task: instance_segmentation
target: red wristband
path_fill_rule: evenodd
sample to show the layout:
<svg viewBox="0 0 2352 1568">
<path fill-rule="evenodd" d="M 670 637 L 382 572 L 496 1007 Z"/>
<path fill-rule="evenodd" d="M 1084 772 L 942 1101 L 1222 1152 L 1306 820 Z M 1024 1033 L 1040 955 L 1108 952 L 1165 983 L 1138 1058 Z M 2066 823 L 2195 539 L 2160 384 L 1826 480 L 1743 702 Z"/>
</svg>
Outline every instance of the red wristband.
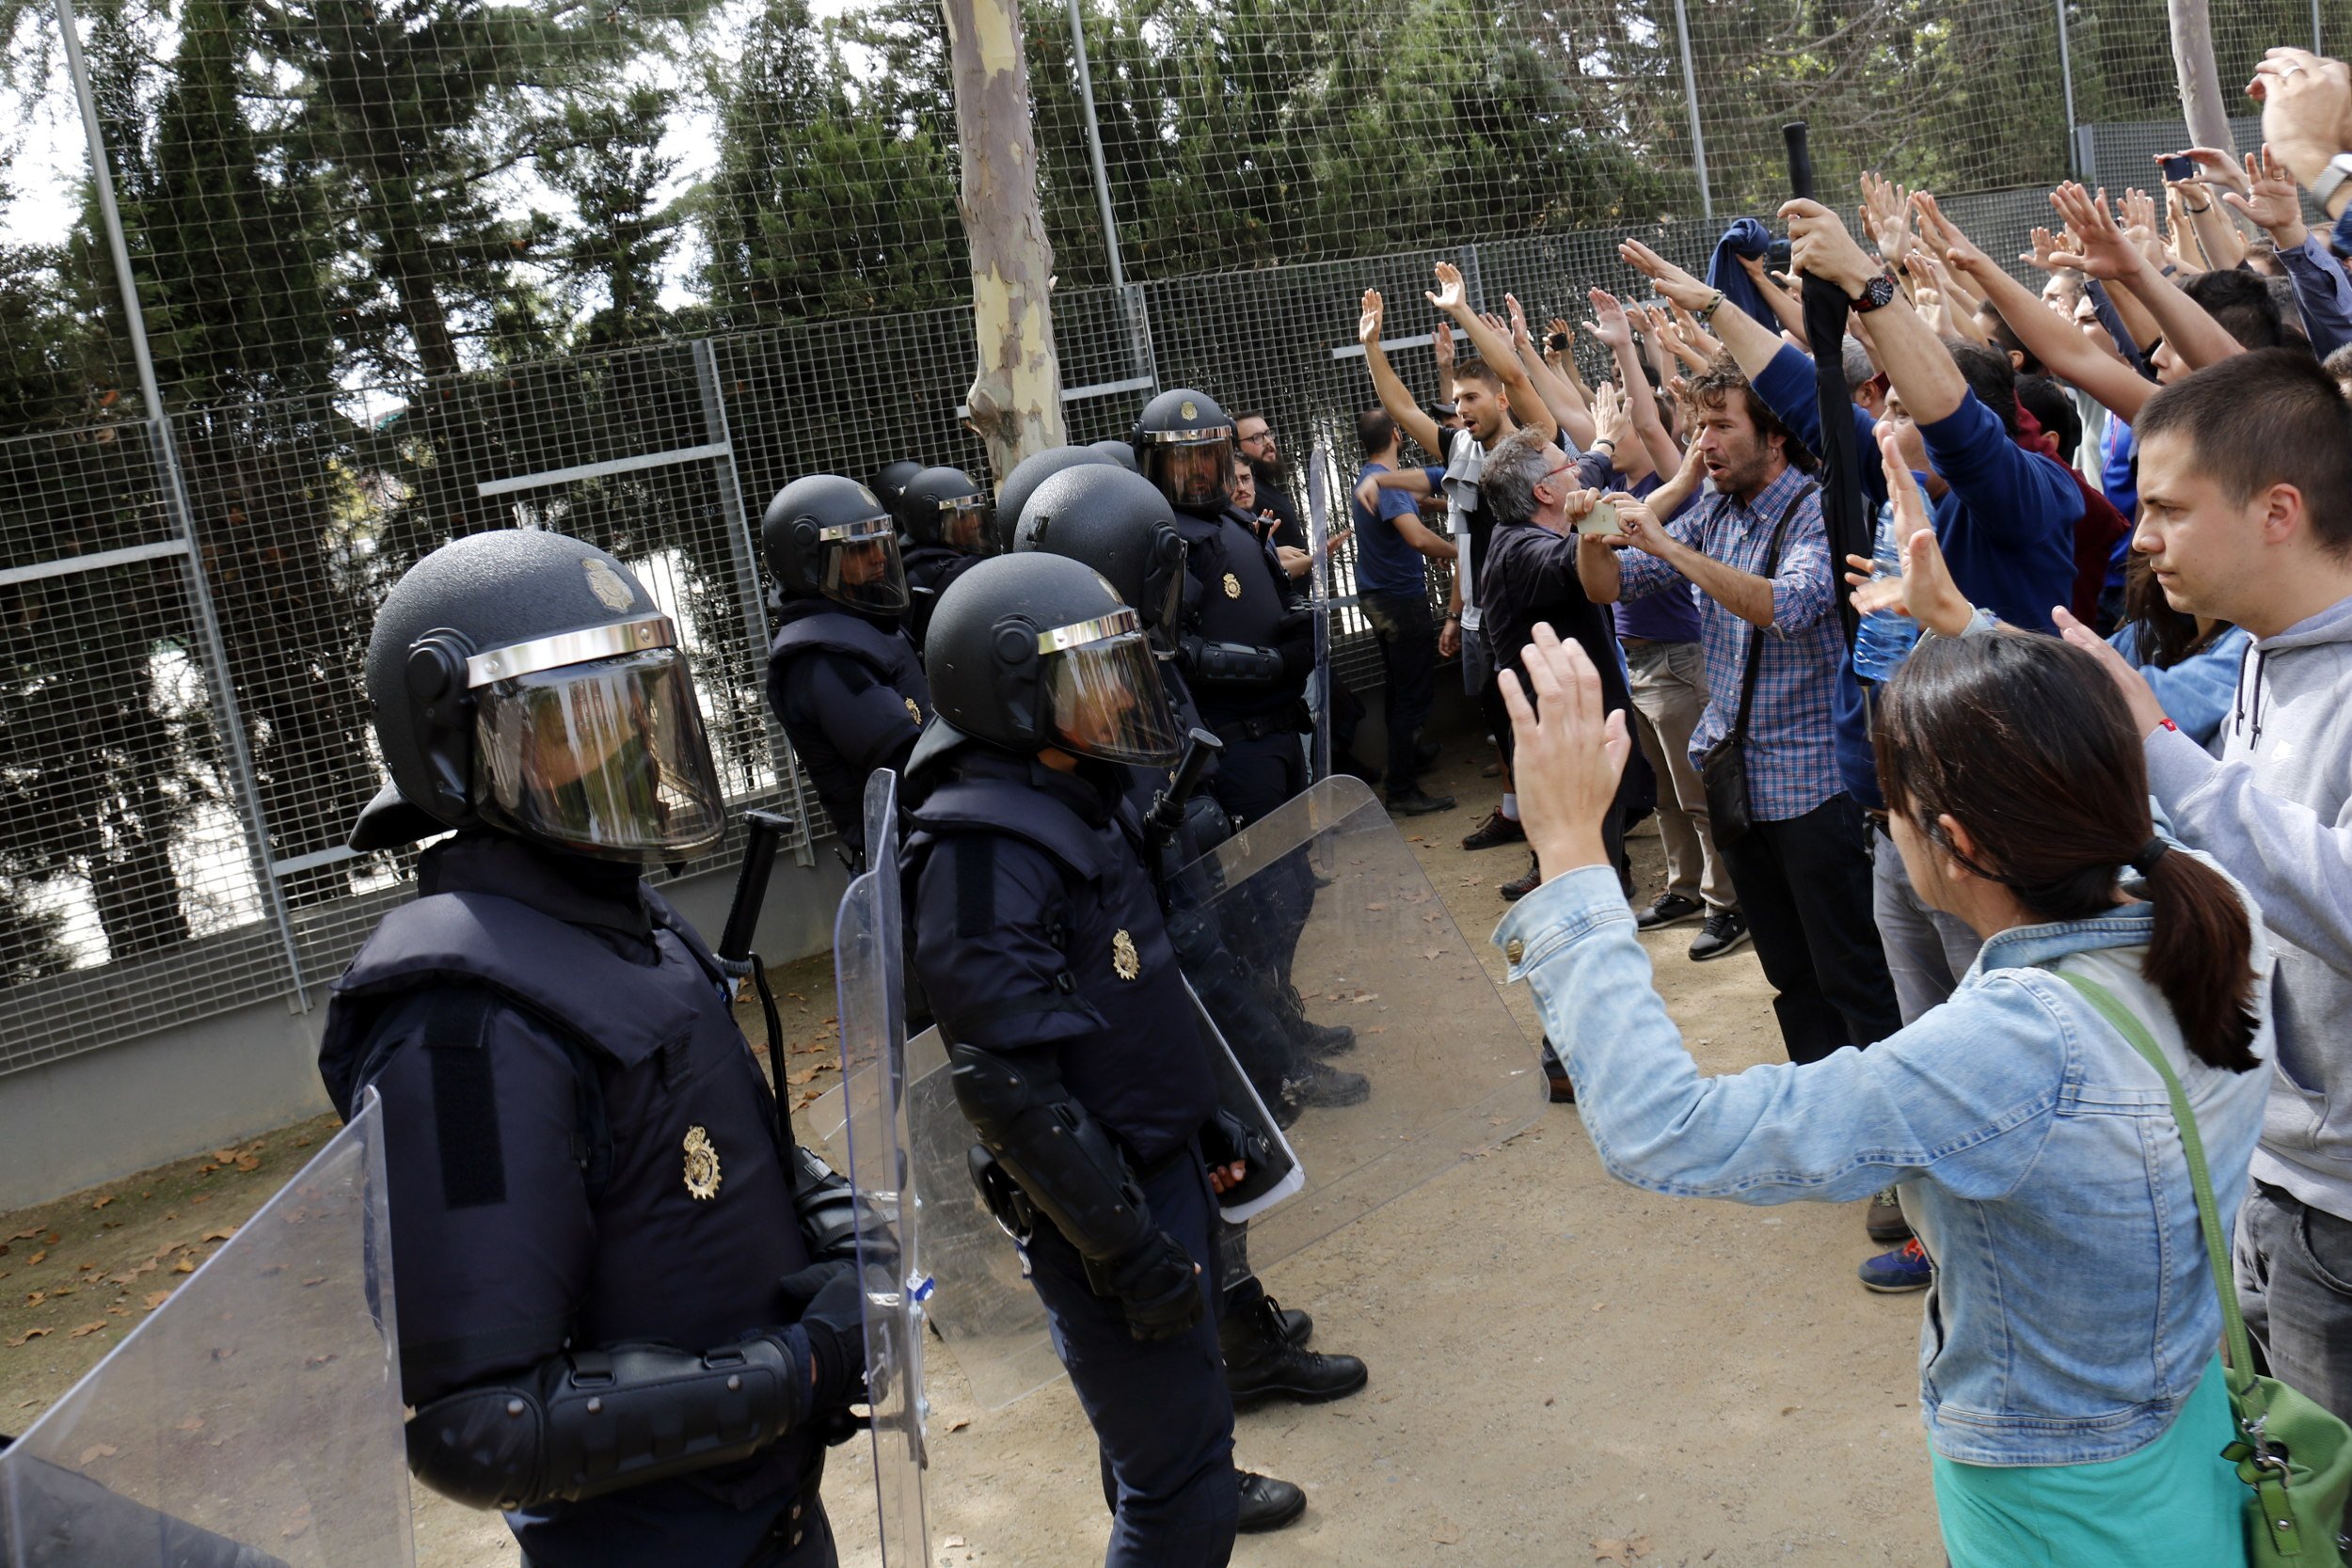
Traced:
<svg viewBox="0 0 2352 1568">
<path fill-rule="evenodd" d="M 2159 721 L 2159 727 L 2175 733 L 2180 733 L 2178 724 L 2168 717 Z"/>
</svg>

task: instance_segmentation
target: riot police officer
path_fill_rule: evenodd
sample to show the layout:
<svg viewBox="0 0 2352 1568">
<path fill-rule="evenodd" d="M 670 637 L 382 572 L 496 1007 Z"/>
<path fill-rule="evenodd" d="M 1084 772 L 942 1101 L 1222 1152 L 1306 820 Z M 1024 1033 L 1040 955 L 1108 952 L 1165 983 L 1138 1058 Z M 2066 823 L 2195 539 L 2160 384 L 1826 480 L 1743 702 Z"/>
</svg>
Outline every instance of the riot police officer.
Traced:
<svg viewBox="0 0 2352 1568">
<path fill-rule="evenodd" d="M 1236 455 L 1233 423 L 1206 393 L 1181 388 L 1160 394 L 1143 408 L 1131 436 L 1141 473 L 1167 498 L 1187 547 L 1187 580 L 1176 644 L 1178 659 L 1207 725 L 1225 744 L 1209 787 L 1238 831 L 1304 792 L 1309 783 L 1299 735 L 1308 726 L 1304 691 L 1315 659 L 1312 617 L 1303 588 L 1282 569 L 1276 555 L 1232 510 Z M 1349 1049 L 1352 1034 L 1309 1021 L 1289 975 L 1296 943 L 1312 904 L 1312 881 L 1301 864 L 1267 878 L 1254 903 L 1261 926 L 1247 949 L 1271 971 L 1282 1019 L 1311 1056 L 1325 1056 Z M 1325 1079 L 1318 1086 L 1319 1103 L 1346 1105 L 1363 1099 L 1363 1082 Z"/>
<path fill-rule="evenodd" d="M 930 620 L 941 593 L 974 561 L 998 552 L 998 537 L 993 522 L 993 507 L 980 486 L 961 470 L 947 467 L 925 468 L 906 481 L 893 508 L 905 540 L 903 556 L 911 600 L 905 626 L 919 654 Z"/>
<path fill-rule="evenodd" d="M 392 780 L 354 828 L 353 847 L 380 850 L 455 829 L 418 860 L 419 897 L 388 914 L 332 990 L 321 1073 L 344 1115 L 371 1085 L 382 1097 L 410 1463 L 423 1484 L 469 1505 L 502 1510 L 530 1563 L 545 1568 L 676 1562 L 820 1568 L 836 1560 L 818 1491 L 825 1446 L 862 1394 L 864 1359 L 849 1189 L 788 1137 L 704 942 L 640 878 L 644 864 L 690 859 L 720 841 L 723 805 L 677 632 L 627 565 L 597 547 L 556 533 L 505 530 L 457 540 L 420 561 L 383 602 L 365 666 L 376 736 Z"/>
<path fill-rule="evenodd" d="M 1138 617 L 1098 574 L 1073 561 L 1033 553 L 978 562 L 941 599 L 926 657 L 939 711 L 909 763 L 910 831 L 904 861 L 915 974 L 933 1001 L 959 1104 L 981 1140 L 974 1160 L 985 1197 L 1022 1242 L 1028 1272 L 1101 1449 L 1115 1515 L 1107 1568 L 1214 1568 L 1228 1561 L 1241 1501 L 1232 1458 L 1232 1402 L 1217 1370 L 1216 1192 L 1233 1179 L 1236 1148 L 1217 1111 L 1216 1083 L 1141 853 L 1141 826 L 1127 800 L 1129 766 L 1165 767 L 1177 756 L 1176 732 Z"/>
<path fill-rule="evenodd" d="M 877 470 L 869 482 L 869 488 L 873 490 L 885 508 L 895 515 L 898 509 L 905 487 L 927 466 L 909 459 L 899 459 L 886 464 Z"/>
<path fill-rule="evenodd" d="M 1214 799 L 1194 798 L 1169 848 L 1148 867 L 1155 879 L 1172 945 L 1196 993 L 1275 1118 L 1286 1126 L 1343 1074 L 1307 1056 L 1284 1032 L 1263 974 L 1238 958 L 1218 917 L 1216 888 L 1199 863 L 1231 831 Z M 1015 550 L 1062 555 L 1094 568 L 1140 617 L 1180 725 L 1190 727 L 1197 710 L 1162 639 L 1180 613 L 1187 551 L 1167 500 L 1152 484 L 1122 469 L 1095 465 L 1053 475 L 1030 499 L 1015 533 Z M 1314 1403 L 1349 1395 L 1365 1386 L 1369 1375 L 1359 1358 L 1305 1351 L 1313 1324 L 1305 1313 L 1281 1309 L 1248 1266 L 1245 1227 L 1231 1227 L 1226 1242 L 1227 1275 L 1219 1337 L 1231 1389 L 1240 1408 L 1277 1397 Z M 1129 800 L 1141 814 L 1171 782 L 1168 770 L 1136 766 L 1130 768 Z"/>
<path fill-rule="evenodd" d="M 762 555 L 781 599 L 766 677 L 766 696 L 848 851 L 863 861 L 862 795 L 875 768 L 900 768 L 930 715 L 930 694 L 919 655 L 900 624 L 911 601 L 893 519 L 873 491 L 839 475 L 811 475 L 791 482 L 771 502 L 761 524 Z"/>
</svg>

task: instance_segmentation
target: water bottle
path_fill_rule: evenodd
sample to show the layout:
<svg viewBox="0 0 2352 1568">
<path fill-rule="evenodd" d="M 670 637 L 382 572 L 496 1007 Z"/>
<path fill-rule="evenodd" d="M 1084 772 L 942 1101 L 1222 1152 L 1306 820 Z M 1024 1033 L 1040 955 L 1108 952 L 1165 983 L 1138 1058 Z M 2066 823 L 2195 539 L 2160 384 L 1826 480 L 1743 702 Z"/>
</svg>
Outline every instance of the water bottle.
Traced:
<svg viewBox="0 0 2352 1568">
<path fill-rule="evenodd" d="M 1882 683 L 1889 679 L 1910 653 L 1920 633 L 1917 621 L 1893 609 L 1876 610 L 1864 617 L 1859 626 L 1853 655 L 1854 670 L 1863 678 Z M 1891 505 L 1882 505 L 1878 521 L 1872 561 L 1872 580 L 1901 577 L 1901 554 L 1894 536 L 1894 516 Z"/>
</svg>

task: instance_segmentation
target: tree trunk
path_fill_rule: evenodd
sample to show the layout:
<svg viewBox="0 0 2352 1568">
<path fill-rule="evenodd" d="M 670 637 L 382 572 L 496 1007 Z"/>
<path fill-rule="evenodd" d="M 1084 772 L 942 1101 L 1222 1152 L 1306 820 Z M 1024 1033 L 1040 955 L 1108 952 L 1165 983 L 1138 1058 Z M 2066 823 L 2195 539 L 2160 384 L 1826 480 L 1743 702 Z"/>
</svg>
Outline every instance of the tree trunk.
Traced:
<svg viewBox="0 0 2352 1568">
<path fill-rule="evenodd" d="M 1054 342 L 1050 303 L 1053 260 L 1039 198 L 1026 61 L 1015 0 L 942 0 L 950 43 L 961 168 L 959 206 L 969 244 L 978 370 L 967 398 L 970 426 L 984 439 L 998 485 L 1024 456 L 1064 442 L 1060 380 Z"/>
<path fill-rule="evenodd" d="M 2208 0 L 2169 0 L 2170 37 L 2181 100 L 2191 144 L 2231 152 L 2235 150 L 2215 55 Z"/>
</svg>

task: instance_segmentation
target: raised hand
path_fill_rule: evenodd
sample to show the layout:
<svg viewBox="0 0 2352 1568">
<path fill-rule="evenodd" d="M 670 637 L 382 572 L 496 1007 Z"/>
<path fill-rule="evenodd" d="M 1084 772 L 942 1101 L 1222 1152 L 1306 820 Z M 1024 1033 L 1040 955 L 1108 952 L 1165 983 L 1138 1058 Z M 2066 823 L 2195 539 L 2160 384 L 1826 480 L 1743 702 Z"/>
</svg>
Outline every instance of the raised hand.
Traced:
<svg viewBox="0 0 2352 1568">
<path fill-rule="evenodd" d="M 1609 863 L 1602 830 L 1632 746 L 1624 711 L 1606 711 L 1599 674 L 1579 642 L 1562 641 L 1549 624 L 1538 623 L 1520 658 L 1527 680 L 1507 670 L 1498 679 L 1515 735 L 1514 781 L 1527 834 L 1546 879 L 1583 866 Z"/>
<path fill-rule="evenodd" d="M 1912 213 L 1915 197 L 1900 184 L 1882 179 L 1875 171 L 1867 171 L 1860 177 L 1863 198 L 1862 219 L 1867 231 L 1870 233 L 1883 262 L 1889 267 L 1899 268 L 1912 242 Z"/>
<path fill-rule="evenodd" d="M 1606 441 L 1612 458 L 1630 441 L 1632 431 L 1630 413 L 1627 400 L 1613 382 L 1603 381 L 1596 389 L 1592 404 L 1592 413 L 1596 428 L 1594 442 L 1596 449 Z"/>
<path fill-rule="evenodd" d="M 1854 241 L 1837 214 L 1818 202 L 1799 198 L 1783 204 L 1777 215 L 1788 224 L 1790 235 L 1792 270 L 1834 282 L 1850 296 L 1860 296 L 1871 279 L 1882 271 Z"/>
<path fill-rule="evenodd" d="M 1527 319 L 1520 304 L 1513 293 L 1505 293 L 1504 300 L 1508 320 L 1509 334 L 1513 342 L 1532 339 Z"/>
<path fill-rule="evenodd" d="M 1899 578 L 1873 578 L 1871 558 L 1849 554 L 1846 579 L 1855 587 L 1851 603 L 1864 614 L 1886 609 L 1914 616 L 1924 626 L 1944 635 L 1961 635 L 1974 619 L 1974 609 L 1953 582 L 1934 533 L 1926 501 L 1891 427 L 1881 425 L 1876 436 L 1893 513 L 1893 533 L 1901 552 L 1902 571 Z"/>
<path fill-rule="evenodd" d="M 2055 273 L 2074 270 L 2074 253 L 2080 248 L 2072 242 L 2072 236 L 2054 235 L 2048 228 L 2037 227 L 2031 230 L 2030 241 L 2033 247 L 2029 252 L 2021 253 L 2019 260 L 2042 271 Z"/>
<path fill-rule="evenodd" d="M 1424 294 L 1428 302 L 1433 308 L 1448 314 L 1467 310 L 1465 284 L 1461 273 L 1452 262 L 1438 261 L 1434 270 L 1439 290 Z"/>
<path fill-rule="evenodd" d="M 1363 293 L 1360 303 L 1361 311 L 1358 332 L 1359 342 L 1369 348 L 1376 343 L 1380 335 L 1384 315 L 1384 301 L 1378 290 L 1367 288 Z"/>
<path fill-rule="evenodd" d="M 1585 331 L 1597 341 L 1613 351 L 1631 349 L 1632 327 L 1624 306 L 1614 295 L 1597 287 L 1588 290 L 1588 300 L 1595 316 L 1581 324 Z M 1554 331 L 1565 329 L 1565 322 L 1554 322 Z"/>
<path fill-rule="evenodd" d="M 1455 357 L 1453 331 L 1450 323 L 1441 317 L 1436 324 L 1433 334 L 1433 354 L 1440 377 L 1450 377 Z"/>
<path fill-rule="evenodd" d="M 2234 191 L 2223 193 L 2221 199 L 2272 235 L 2282 248 L 2300 246 L 2306 236 L 2298 195 L 2292 174 L 2265 145 L 2259 152 L 2247 154 L 2243 167 L 2249 194 L 2242 196 Z"/>
<path fill-rule="evenodd" d="M 2343 62 L 2296 48 L 2274 47 L 2269 50 L 2246 90 L 2263 104 L 2264 139 L 2305 188 L 2315 185 L 2334 154 L 2352 147 L 2352 73 Z"/>
<path fill-rule="evenodd" d="M 1665 261 L 1639 241 L 1629 239 L 1621 244 L 1618 256 L 1629 266 L 1652 279 L 1660 294 L 1685 309 L 1693 311 L 1704 309 L 1714 297 L 1716 291 L 1686 271 Z"/>
<path fill-rule="evenodd" d="M 2124 233 L 2148 260 L 2150 264 L 2161 271 L 2166 260 L 2166 247 L 2156 226 L 2156 209 L 2153 198 L 2136 188 L 2126 188 L 2120 209 L 2122 225 Z"/>
<path fill-rule="evenodd" d="M 2250 189 L 2250 181 L 2234 157 L 2229 153 L 2213 148 L 2191 147 L 2174 155 L 2187 157 L 2200 166 L 2204 180 L 2210 184 L 2244 194 Z"/>
<path fill-rule="evenodd" d="M 2108 209 L 2106 194 L 2103 187 L 2095 197 L 2077 182 L 2069 181 L 2053 191 L 2049 199 L 2068 226 L 2070 239 L 2078 244 L 2080 249 L 2061 257 L 2061 263 L 2106 281 L 2131 277 L 2147 264 L 2142 254 L 2122 231 Z"/>
</svg>

